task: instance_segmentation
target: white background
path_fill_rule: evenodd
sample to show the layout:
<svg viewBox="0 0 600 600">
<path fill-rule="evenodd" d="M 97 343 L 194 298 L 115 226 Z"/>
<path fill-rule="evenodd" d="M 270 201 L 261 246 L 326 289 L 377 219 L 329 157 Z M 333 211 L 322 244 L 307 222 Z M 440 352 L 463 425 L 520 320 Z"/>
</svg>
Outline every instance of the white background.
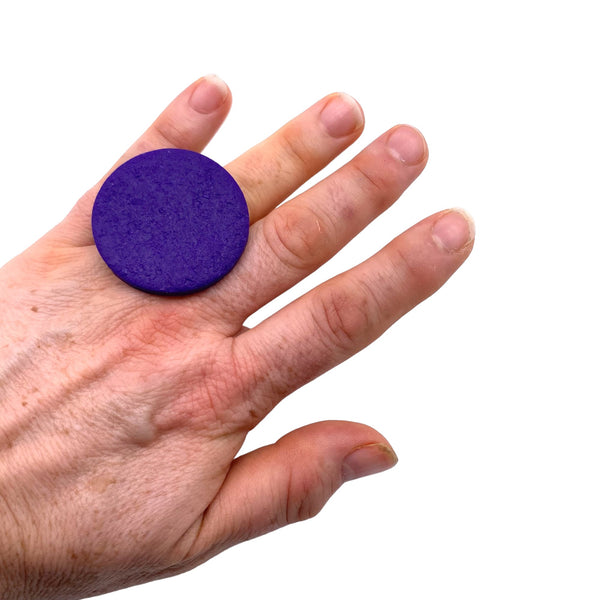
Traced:
<svg viewBox="0 0 600 600">
<path fill-rule="evenodd" d="M 363 137 L 332 166 L 338 166 L 387 128 L 404 121 L 421 128 L 430 145 L 430 164 L 403 198 L 328 265 L 293 292 L 292 296 L 366 257 L 415 221 L 447 206 L 463 206 L 475 217 L 478 236 L 473 256 L 438 294 L 420 306 L 363 353 L 289 398 L 249 437 L 247 449 L 272 442 L 291 429 L 313 421 L 336 418 L 367 422 L 388 437 L 401 459 L 395 470 L 345 485 L 316 518 L 231 549 L 189 574 L 112 594 L 109 600 L 224 598 L 298 599 L 302 598 L 495 599 L 600 598 L 600 395 L 598 387 L 598 234 L 600 103 L 598 88 L 600 45 L 594 1 L 506 0 L 497 3 L 468 0 L 270 2 L 136 1 L 4 1 L 0 10 L 1 93 L 0 98 L 0 262 L 19 253 L 65 215 L 77 198 L 92 185 L 177 93 L 202 74 L 215 72 L 228 82 L 235 98 L 231 116 L 206 153 L 223 165 L 327 93 L 345 90 L 364 106 L 367 125 Z"/>
</svg>

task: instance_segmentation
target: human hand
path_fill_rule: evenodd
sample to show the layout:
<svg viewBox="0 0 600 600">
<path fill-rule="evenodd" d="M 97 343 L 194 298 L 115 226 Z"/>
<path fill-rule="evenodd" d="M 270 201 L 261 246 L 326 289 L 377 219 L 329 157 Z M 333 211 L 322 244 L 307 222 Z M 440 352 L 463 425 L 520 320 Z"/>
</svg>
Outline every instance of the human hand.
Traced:
<svg viewBox="0 0 600 600">
<path fill-rule="evenodd" d="M 0 529 L 0 598 L 81 598 L 185 571 L 239 542 L 316 514 L 342 482 L 391 467 L 397 460 L 386 439 L 366 425 L 339 421 L 316 423 L 290 433 L 276 443 L 236 458 L 248 431 L 258 424 L 282 398 L 365 347 L 411 308 L 438 289 L 468 256 L 473 240 L 471 225 L 456 211 L 439 212 L 409 229 L 368 260 L 310 291 L 252 329 L 242 326 L 250 315 L 316 269 L 393 202 L 423 170 L 428 152 L 419 132 L 402 125 L 383 134 L 338 171 L 287 203 L 280 203 L 361 135 L 363 112 L 349 96 L 334 94 L 325 98 L 226 167 L 247 196 L 252 226 L 247 247 L 235 269 L 216 285 L 190 297 L 166 297 L 147 295 L 119 281 L 100 259 L 91 234 L 90 213 L 100 183 L 84 195 L 64 221 L 0 271 Z M 208 76 L 183 91 L 117 164 L 153 148 L 176 147 L 201 151 L 224 120 L 231 102 L 229 90 L 218 79 Z"/>
</svg>

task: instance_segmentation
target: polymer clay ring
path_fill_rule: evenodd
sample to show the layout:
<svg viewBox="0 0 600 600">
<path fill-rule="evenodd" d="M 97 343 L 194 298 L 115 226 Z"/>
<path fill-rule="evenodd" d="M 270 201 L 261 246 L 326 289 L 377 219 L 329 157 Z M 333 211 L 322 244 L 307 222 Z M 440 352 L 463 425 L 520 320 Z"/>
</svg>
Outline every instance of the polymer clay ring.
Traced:
<svg viewBox="0 0 600 600">
<path fill-rule="evenodd" d="M 92 213 L 92 232 L 100 255 L 114 274 L 131 286 L 150 293 L 168 295 L 188 294 L 204 289 L 220 280 L 233 268 L 246 246 L 249 230 L 249 216 L 246 201 L 238 184 L 224 168 L 205 156 L 192 151 L 177 149 L 161 149 L 138 155 L 118 167 L 105 181 L 96 197 Z"/>
</svg>

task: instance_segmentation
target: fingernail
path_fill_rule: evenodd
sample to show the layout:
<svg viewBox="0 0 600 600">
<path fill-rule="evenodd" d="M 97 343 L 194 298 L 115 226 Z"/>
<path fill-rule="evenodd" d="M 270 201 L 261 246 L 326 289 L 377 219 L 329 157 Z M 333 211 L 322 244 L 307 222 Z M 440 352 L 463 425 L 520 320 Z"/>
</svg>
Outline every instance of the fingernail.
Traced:
<svg viewBox="0 0 600 600">
<path fill-rule="evenodd" d="M 200 113 L 207 114 L 213 112 L 223 105 L 228 95 L 228 87 L 220 78 L 215 75 L 209 75 L 200 79 L 190 98 L 189 102 L 193 109 Z"/>
<path fill-rule="evenodd" d="M 453 209 L 442 214 L 434 223 L 432 229 L 432 236 L 435 243 L 443 250 L 450 253 L 456 252 L 462 249 L 470 243 L 474 238 L 475 232 L 475 228 L 473 220 L 466 212 L 461 209 Z"/>
<path fill-rule="evenodd" d="M 409 126 L 402 125 L 395 128 L 390 135 L 387 142 L 389 149 L 394 156 L 408 166 L 415 166 L 422 162 L 425 157 L 426 147 L 425 141 L 421 133 L 417 130 Z"/>
<path fill-rule="evenodd" d="M 336 138 L 343 137 L 356 131 L 363 123 L 364 118 L 361 110 L 357 102 L 350 95 L 343 93 L 339 93 L 332 96 L 321 111 L 320 117 L 329 135 Z"/>
<path fill-rule="evenodd" d="M 398 462 L 398 458 L 391 448 L 381 443 L 374 443 L 356 447 L 344 460 L 342 466 L 342 477 L 344 482 L 370 475 L 386 470 L 394 466 Z"/>
</svg>

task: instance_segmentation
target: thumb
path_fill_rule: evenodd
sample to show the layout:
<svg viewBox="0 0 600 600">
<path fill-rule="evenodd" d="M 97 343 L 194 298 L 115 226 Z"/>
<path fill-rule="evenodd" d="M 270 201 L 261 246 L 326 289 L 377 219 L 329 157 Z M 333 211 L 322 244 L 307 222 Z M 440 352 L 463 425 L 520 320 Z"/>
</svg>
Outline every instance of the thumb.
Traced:
<svg viewBox="0 0 600 600">
<path fill-rule="evenodd" d="M 260 448 L 236 459 L 220 491 L 204 514 L 199 534 L 189 555 L 196 557 L 197 562 L 203 562 L 228 547 L 289 524 L 315 516 L 333 494 L 344 482 L 385 470 L 396 464 L 397 457 L 383 436 L 365 425 L 341 421 L 327 421 L 313 424 L 291 432 L 272 445 Z"/>
</svg>

